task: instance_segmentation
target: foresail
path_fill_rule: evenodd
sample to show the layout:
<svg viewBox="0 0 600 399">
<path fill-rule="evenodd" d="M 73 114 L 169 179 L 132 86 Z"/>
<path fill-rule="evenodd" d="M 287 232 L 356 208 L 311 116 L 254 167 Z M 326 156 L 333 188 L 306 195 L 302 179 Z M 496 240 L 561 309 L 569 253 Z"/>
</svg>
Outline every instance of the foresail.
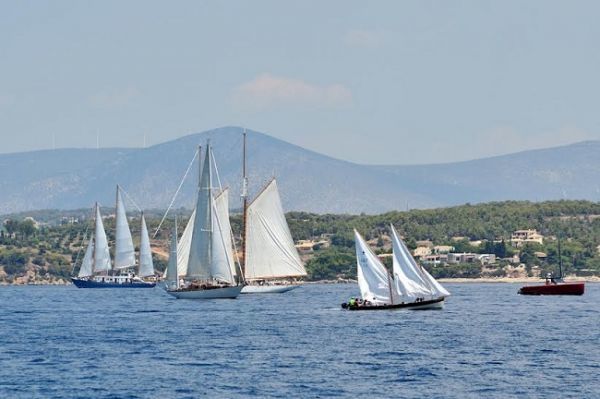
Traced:
<svg viewBox="0 0 600 399">
<path fill-rule="evenodd" d="M 110 270 L 111 266 L 110 253 L 107 239 L 100 211 L 99 206 L 96 206 L 95 235 L 94 262 L 94 272 L 101 272 Z"/>
<path fill-rule="evenodd" d="M 131 233 L 127 219 L 125 207 L 122 198 L 120 189 L 117 185 L 116 214 L 115 252 L 114 267 L 116 269 L 127 268 L 135 265 L 135 252 Z"/>
<path fill-rule="evenodd" d="M 178 256 L 177 233 L 177 227 L 175 226 L 171 235 L 170 251 L 166 275 L 166 280 L 176 286 L 179 278 L 177 271 L 178 265 Z"/>
<path fill-rule="evenodd" d="M 187 275 L 187 270 L 190 251 L 193 228 L 194 224 L 195 214 L 195 210 L 194 210 L 186 226 L 177 246 L 177 264 L 178 276 L 183 276 Z"/>
<path fill-rule="evenodd" d="M 275 278 L 279 277 L 306 276 L 306 271 L 297 251 L 283 211 L 276 182 L 274 178 L 250 205 L 247 210 L 245 279 Z"/>
<path fill-rule="evenodd" d="M 386 268 L 372 251 L 357 231 L 355 229 L 355 240 L 357 264 L 357 276 L 362 298 L 375 303 L 383 303 L 388 304 L 392 303 L 392 298 L 390 298 L 389 276 Z"/>
<path fill-rule="evenodd" d="M 140 245 L 139 266 L 139 270 L 138 274 L 142 277 L 154 276 L 154 269 L 151 249 L 148 231 L 144 215 L 142 212 L 141 219 L 141 234 Z"/>
<path fill-rule="evenodd" d="M 90 277 L 93 273 L 93 261 L 94 241 L 92 236 L 88 243 L 85 253 L 78 275 L 78 277 Z"/>
<path fill-rule="evenodd" d="M 213 219 L 212 250 L 212 257 L 210 265 L 211 269 L 211 274 L 215 279 L 233 284 L 235 284 L 235 278 L 236 274 L 233 256 L 231 232 L 229 218 L 229 213 L 228 190 L 224 189 L 220 194 L 215 197 L 213 211 L 212 215 Z"/>
</svg>

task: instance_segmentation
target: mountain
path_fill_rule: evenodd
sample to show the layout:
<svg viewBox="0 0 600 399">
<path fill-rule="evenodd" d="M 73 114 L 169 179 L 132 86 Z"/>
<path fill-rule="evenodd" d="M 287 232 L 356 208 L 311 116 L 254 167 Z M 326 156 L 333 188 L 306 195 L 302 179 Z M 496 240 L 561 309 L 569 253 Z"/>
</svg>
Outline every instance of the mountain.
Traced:
<svg viewBox="0 0 600 399">
<path fill-rule="evenodd" d="M 538 200 L 563 199 L 586 199 L 596 201 L 600 199 L 600 142 L 584 142 L 562 147 L 521 152 L 514 154 L 464 162 L 432 165 L 394 166 L 361 165 L 328 157 L 257 132 L 248 131 L 248 169 L 251 195 L 257 193 L 272 176 L 277 176 L 285 210 L 298 210 L 322 213 L 374 213 L 397 209 L 424 208 L 509 199 Z M 0 154 L 0 214 L 38 209 L 69 209 L 89 207 L 97 200 L 104 206 L 113 206 L 115 193 L 115 184 L 119 183 L 141 208 L 167 208 L 198 146 L 210 139 L 222 184 L 231 188 L 231 207 L 239 207 L 242 137 L 240 128 L 225 127 L 202 133 L 194 134 L 144 149 L 67 149 L 8 154 Z M 198 167 L 195 161 L 173 206 L 192 207 L 198 174 Z"/>
</svg>

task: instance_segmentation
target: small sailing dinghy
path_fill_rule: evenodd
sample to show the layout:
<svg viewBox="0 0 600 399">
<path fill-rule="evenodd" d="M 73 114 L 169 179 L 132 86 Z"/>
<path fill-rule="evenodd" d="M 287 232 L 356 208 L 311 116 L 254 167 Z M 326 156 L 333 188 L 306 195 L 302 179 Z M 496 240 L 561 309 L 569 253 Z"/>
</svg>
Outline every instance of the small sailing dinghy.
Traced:
<svg viewBox="0 0 600 399">
<path fill-rule="evenodd" d="M 196 207 L 185 229 L 179 245 L 172 241 L 168 268 L 166 278 L 168 282 L 165 287 L 167 293 L 180 299 L 201 299 L 236 298 L 240 293 L 243 286 L 237 278 L 237 272 L 233 257 L 231 230 L 229 219 L 228 190 L 226 189 L 215 195 L 212 185 L 212 169 L 213 161 L 211 147 L 207 145 L 204 164 L 201 168 Z M 185 277 L 180 281 L 179 276 Z"/>
<path fill-rule="evenodd" d="M 559 271 L 559 277 L 554 277 L 550 272 L 546 277 L 545 285 L 534 285 L 524 286 L 519 289 L 518 293 L 522 295 L 583 295 L 585 290 L 585 282 L 566 282 L 563 280 L 562 263 L 562 259 L 560 241 L 558 243 Z"/>
<path fill-rule="evenodd" d="M 130 270 L 135 266 L 135 257 L 134 248 L 119 187 L 117 186 L 116 225 L 115 255 L 114 264 L 111 263 L 109 246 L 98 203 L 95 204 L 95 223 L 94 232 L 88 243 L 84 257 L 77 277 L 72 277 L 72 282 L 79 288 L 151 288 L 155 286 L 155 282 L 146 282 L 141 277 L 153 276 L 154 272 L 148 234 L 143 213 L 141 218 L 142 222 L 141 234 L 140 257 L 138 276 L 134 275 Z"/>
<path fill-rule="evenodd" d="M 268 183 L 249 205 L 247 200 L 246 153 L 246 134 L 244 131 L 243 140 L 243 177 L 242 194 L 243 204 L 242 249 L 242 270 L 247 284 L 242 290 L 242 294 L 273 293 L 282 293 L 290 291 L 300 286 L 295 279 L 305 277 L 307 273 L 297 251 L 284 213 L 275 177 Z"/>
<path fill-rule="evenodd" d="M 445 298 L 451 294 L 443 287 L 423 268 L 418 265 L 392 225 L 391 225 L 393 248 L 393 277 L 373 252 L 360 234 L 355 230 L 355 236 L 357 263 L 357 274 L 358 282 L 361 293 L 361 298 L 357 299 L 352 298 L 348 303 L 343 303 L 342 308 L 350 310 L 418 309 L 442 309 Z"/>
</svg>

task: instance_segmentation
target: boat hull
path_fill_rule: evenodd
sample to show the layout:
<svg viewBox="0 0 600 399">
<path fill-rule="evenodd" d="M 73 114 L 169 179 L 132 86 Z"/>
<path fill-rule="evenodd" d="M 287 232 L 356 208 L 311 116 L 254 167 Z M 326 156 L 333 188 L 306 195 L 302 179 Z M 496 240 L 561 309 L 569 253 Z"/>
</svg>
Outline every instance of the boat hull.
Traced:
<svg viewBox="0 0 600 399">
<path fill-rule="evenodd" d="M 522 295 L 583 295 L 585 290 L 585 283 L 581 282 L 575 283 L 564 283 L 550 284 L 530 286 L 525 286 L 519 289 L 518 293 Z"/>
<path fill-rule="evenodd" d="M 284 293 L 290 291 L 299 287 L 301 285 L 245 285 L 241 292 L 243 294 L 257 294 L 278 293 Z"/>
<path fill-rule="evenodd" d="M 187 290 L 167 290 L 166 292 L 171 295 L 179 299 L 234 299 L 238 297 L 243 287 L 242 285 L 238 286 L 219 288 L 209 289 Z"/>
<path fill-rule="evenodd" d="M 432 300 L 417 302 L 407 303 L 391 305 L 379 305 L 357 306 L 350 307 L 347 303 L 342 304 L 342 308 L 349 310 L 391 310 L 400 309 L 421 310 L 442 309 L 444 305 L 445 297 L 440 297 Z"/>
<path fill-rule="evenodd" d="M 156 283 L 152 282 L 135 281 L 126 283 L 106 282 L 74 278 L 70 279 L 76 287 L 81 288 L 151 288 L 155 287 Z"/>
</svg>

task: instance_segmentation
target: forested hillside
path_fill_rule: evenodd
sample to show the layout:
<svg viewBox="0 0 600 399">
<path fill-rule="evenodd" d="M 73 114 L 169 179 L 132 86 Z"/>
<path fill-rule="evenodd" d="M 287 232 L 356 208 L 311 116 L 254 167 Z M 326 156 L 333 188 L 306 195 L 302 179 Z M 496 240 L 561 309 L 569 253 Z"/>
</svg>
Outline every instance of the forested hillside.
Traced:
<svg viewBox="0 0 600 399">
<path fill-rule="evenodd" d="M 377 253 L 384 254 L 390 252 L 388 235 L 390 222 L 394 225 L 412 250 L 419 241 L 428 240 L 431 244 L 453 246 L 457 252 L 496 254 L 498 263 L 484 268 L 476 264 L 460 264 L 449 266 L 426 266 L 434 275 L 442 277 L 478 277 L 482 275 L 497 276 L 504 275 L 511 256 L 517 256 L 529 274 L 537 267 L 543 273 L 554 269 L 558 263 L 558 237 L 562 244 L 562 261 L 567 272 L 582 275 L 600 275 L 600 203 L 584 201 L 558 201 L 537 203 L 511 201 L 426 210 L 414 210 L 407 212 L 391 212 L 379 215 L 323 215 L 292 211 L 286 215 L 295 241 L 304 240 L 302 254 L 311 280 L 355 278 L 356 269 L 354 255 L 353 229 L 357 229 L 370 242 Z M 56 282 L 66 281 L 72 272 L 74 262 L 80 261 L 91 223 L 88 211 L 73 211 L 66 214 L 56 211 L 40 211 L 33 213 L 14 214 L 5 217 L 0 234 L 0 281 L 11 283 Z M 168 232 L 172 222 L 170 217 L 152 241 L 157 269 L 163 271 L 166 261 Z M 517 249 L 510 244 L 511 234 L 519 229 L 534 229 L 545 237 L 542 244 L 529 243 Z M 114 218 L 106 217 L 105 225 L 110 241 L 114 241 Z M 139 219 L 134 214 L 130 222 L 135 243 L 139 234 Z M 236 235 L 240 232 L 241 218 L 240 214 L 232 216 L 232 226 Z M 153 233 L 161 218 L 157 215 L 148 219 L 149 229 Z"/>
</svg>

